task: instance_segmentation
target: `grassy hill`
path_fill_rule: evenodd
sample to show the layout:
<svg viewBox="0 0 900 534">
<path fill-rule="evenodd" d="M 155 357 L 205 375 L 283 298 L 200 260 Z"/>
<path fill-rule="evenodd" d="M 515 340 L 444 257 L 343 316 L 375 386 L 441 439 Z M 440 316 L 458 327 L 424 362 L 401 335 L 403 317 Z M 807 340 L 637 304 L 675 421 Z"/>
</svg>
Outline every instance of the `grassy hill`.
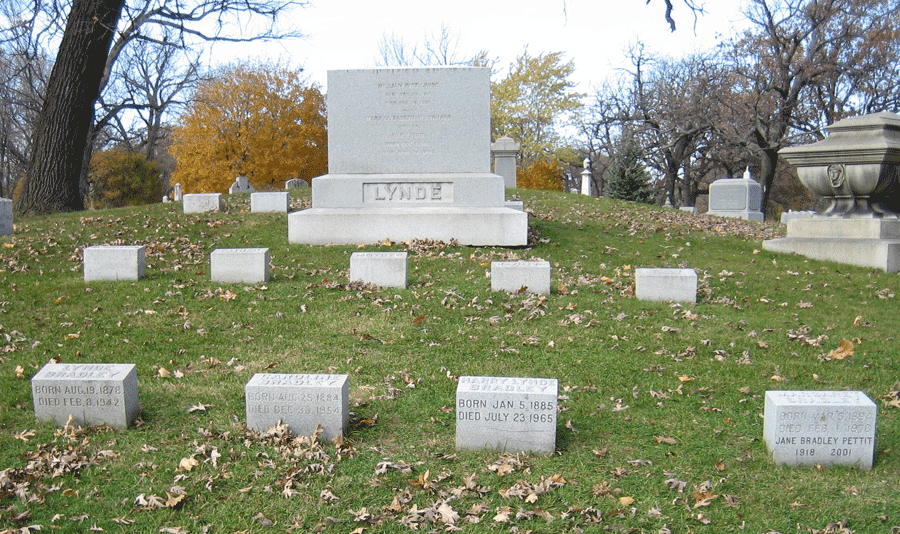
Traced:
<svg viewBox="0 0 900 534">
<path fill-rule="evenodd" d="M 377 289 L 347 283 L 349 256 L 357 247 L 288 245 L 284 214 L 250 214 L 248 196 L 230 196 L 224 214 L 185 215 L 179 203 L 18 220 L 16 234 L 0 240 L 0 532 L 54 531 L 155 532 L 388 532 L 429 531 L 502 532 L 618 531 L 629 532 L 889 532 L 900 528 L 900 470 L 897 345 L 899 276 L 761 250 L 761 240 L 781 235 L 781 228 L 579 196 L 517 190 L 530 214 L 535 246 L 521 249 L 453 247 L 438 243 L 373 244 L 364 250 L 410 250 L 409 289 Z M 764 393 L 770 389 L 862 390 L 879 404 L 878 442 L 873 470 L 790 468 L 773 465 L 762 440 Z M 558 378 L 561 396 L 556 454 L 547 456 L 455 451 L 455 379 L 463 374 Z M 137 425 L 127 430 L 64 428 L 34 421 L 29 379 L 50 361 L 136 363 L 142 411 Z M 349 373 L 352 419 L 344 443 L 320 443 L 274 431 L 261 435 L 245 430 L 244 384 L 256 373 Z M 99 244 L 143 244 L 147 254 L 147 278 L 134 283 L 83 282 L 82 247 Z M 632 296 L 635 267 L 696 268 L 701 292 L 697 305 L 639 302 Z M 209 253 L 218 247 L 269 247 L 274 275 L 265 285 L 217 284 L 209 281 Z M 553 294 L 545 296 L 492 293 L 487 275 L 492 259 L 546 259 L 553 267 Z M 844 339 L 853 344 L 853 354 L 833 352 Z"/>
</svg>

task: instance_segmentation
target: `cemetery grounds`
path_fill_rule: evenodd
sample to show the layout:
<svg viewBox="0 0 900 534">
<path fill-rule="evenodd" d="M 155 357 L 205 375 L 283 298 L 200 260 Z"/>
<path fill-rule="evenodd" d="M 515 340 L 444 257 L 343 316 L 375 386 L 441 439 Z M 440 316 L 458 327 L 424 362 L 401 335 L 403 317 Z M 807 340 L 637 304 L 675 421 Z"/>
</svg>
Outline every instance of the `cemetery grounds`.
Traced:
<svg viewBox="0 0 900 534">
<path fill-rule="evenodd" d="M 575 195 L 515 190 L 529 212 L 533 246 L 515 249 L 462 247 L 438 243 L 374 243 L 365 247 L 288 245 L 285 214 L 250 214 L 248 195 L 228 195 L 226 213 L 183 214 L 178 203 L 16 220 L 16 233 L 0 240 L 0 532 L 410 532 L 741 532 L 858 533 L 900 531 L 900 376 L 897 357 L 899 275 L 763 251 L 760 241 L 783 235 L 780 226 L 702 216 Z M 764 394 L 769 389 L 862 390 L 879 405 L 874 469 L 774 466 L 762 441 Z M 556 454 L 544 456 L 454 450 L 454 398 L 459 375 L 558 378 L 560 390 Z M 68 363 L 135 363 L 142 409 L 137 424 L 128 429 L 57 427 L 35 421 L 29 380 L 49 361 Z M 325 444 L 275 428 L 262 434 L 245 430 L 244 384 L 256 373 L 348 373 L 352 418 L 343 440 Z M 136 282 L 83 282 L 82 247 L 101 244 L 145 245 L 147 278 Z M 632 295 L 636 267 L 690 267 L 699 273 L 697 305 L 639 302 Z M 380 289 L 346 282 L 350 254 L 356 251 L 410 250 L 409 289 Z M 210 283 L 208 258 L 212 249 L 267 246 L 271 252 L 272 280 L 256 285 Z M 492 293 L 487 275 L 492 260 L 550 260 L 553 278 L 551 295 Z M 308 190 L 294 193 L 294 206 L 308 205 Z"/>
</svg>

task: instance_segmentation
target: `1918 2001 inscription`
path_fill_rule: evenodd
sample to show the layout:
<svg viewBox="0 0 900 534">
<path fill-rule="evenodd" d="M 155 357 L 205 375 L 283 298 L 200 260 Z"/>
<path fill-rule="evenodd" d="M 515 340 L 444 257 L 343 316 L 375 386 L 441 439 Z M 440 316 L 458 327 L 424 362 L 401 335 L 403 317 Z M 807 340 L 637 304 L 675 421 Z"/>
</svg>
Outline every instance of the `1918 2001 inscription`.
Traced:
<svg viewBox="0 0 900 534">
<path fill-rule="evenodd" d="M 368 182 L 363 184 L 363 203 L 389 204 L 430 203 L 453 203 L 453 182 Z"/>
<path fill-rule="evenodd" d="M 855 465 L 867 469 L 872 466 L 875 445 L 876 419 L 876 405 L 864 393 L 857 391 L 767 391 L 766 395 L 764 439 L 776 462 L 791 465 Z"/>
</svg>

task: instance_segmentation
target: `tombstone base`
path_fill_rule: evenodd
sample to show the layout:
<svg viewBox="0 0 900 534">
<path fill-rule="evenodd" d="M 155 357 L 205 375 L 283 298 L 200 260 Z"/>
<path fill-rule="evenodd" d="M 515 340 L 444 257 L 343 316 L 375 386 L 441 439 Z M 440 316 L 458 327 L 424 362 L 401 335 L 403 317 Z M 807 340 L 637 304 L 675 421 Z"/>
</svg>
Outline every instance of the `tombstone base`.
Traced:
<svg viewBox="0 0 900 534">
<path fill-rule="evenodd" d="M 819 216 L 803 219 L 793 219 L 788 222 L 788 237 L 763 242 L 763 249 L 775 252 L 795 253 L 814 259 L 832 261 L 843 264 L 882 269 L 889 273 L 900 272 L 900 219 L 852 218 Z"/>
<path fill-rule="evenodd" d="M 398 242 L 420 239 L 429 239 L 449 242 L 454 239 L 461 245 L 488 246 L 527 246 L 528 216 L 526 212 L 504 207 L 399 207 L 395 208 L 312 208 L 292 213 L 288 217 L 288 242 L 292 244 L 326 245 L 330 244 L 358 245 L 375 243 L 387 239 Z"/>
</svg>

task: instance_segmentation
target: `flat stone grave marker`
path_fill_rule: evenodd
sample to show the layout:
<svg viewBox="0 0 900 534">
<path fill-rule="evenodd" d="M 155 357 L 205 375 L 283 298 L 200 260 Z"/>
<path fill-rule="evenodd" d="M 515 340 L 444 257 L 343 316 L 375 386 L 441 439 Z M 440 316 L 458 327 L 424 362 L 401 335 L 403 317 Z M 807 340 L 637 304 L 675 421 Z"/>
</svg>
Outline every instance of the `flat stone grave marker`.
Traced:
<svg viewBox="0 0 900 534">
<path fill-rule="evenodd" d="M 269 212 L 288 213 L 290 204 L 290 193 L 286 191 L 278 191 L 274 192 L 257 192 L 251 193 L 250 200 L 251 212 Z"/>
<path fill-rule="evenodd" d="M 13 217 L 13 201 L 10 199 L 0 198 L 0 235 L 7 235 L 12 234 L 14 230 Z"/>
<path fill-rule="evenodd" d="M 635 272 L 635 294 L 637 299 L 645 301 L 684 302 L 695 303 L 697 294 L 697 273 L 692 269 L 666 268 L 637 268 Z"/>
<path fill-rule="evenodd" d="M 247 427 L 262 432 L 276 425 L 279 421 L 288 425 L 291 432 L 298 435 L 313 435 L 318 425 L 323 428 L 322 438 L 329 440 L 343 433 L 349 422 L 349 383 L 347 374 L 279 374 L 259 373 L 254 375 L 245 387 Z"/>
<path fill-rule="evenodd" d="M 459 380 L 456 397 L 456 445 L 457 449 L 491 450 L 518 452 L 553 453 L 556 443 L 558 379 L 469 376 L 462 376 Z"/>
<path fill-rule="evenodd" d="M 201 213 L 213 211 L 221 211 L 225 208 L 221 193 L 190 193 L 182 195 L 183 209 L 183 213 Z"/>
<path fill-rule="evenodd" d="M 210 265 L 211 281 L 225 283 L 256 283 L 269 281 L 270 275 L 270 253 L 268 248 L 240 248 L 236 249 L 216 249 L 210 253 Z"/>
<path fill-rule="evenodd" d="M 143 246 L 133 245 L 121 246 L 102 245 L 86 247 L 83 251 L 83 281 L 98 281 L 137 280 L 145 276 L 145 250 Z"/>
<path fill-rule="evenodd" d="M 861 391 L 767 391 L 765 395 L 764 440 L 776 463 L 792 466 L 819 465 L 823 466 L 842 465 L 871 469 L 874 457 L 876 429 L 877 405 Z"/>
<path fill-rule="evenodd" d="M 349 279 L 382 287 L 406 288 L 408 283 L 408 252 L 356 252 L 351 254 Z"/>
<path fill-rule="evenodd" d="M 491 261 L 491 291 L 504 291 L 514 293 L 521 291 L 538 294 L 549 294 L 551 290 L 551 269 L 549 261 Z"/>
<path fill-rule="evenodd" d="M 107 425 L 117 428 L 127 428 L 137 417 L 139 410 L 136 370 L 135 364 L 51 364 L 45 365 L 30 381 L 36 418 L 43 421 L 51 421 L 60 426 L 66 425 L 70 419 L 73 425 Z"/>
</svg>

